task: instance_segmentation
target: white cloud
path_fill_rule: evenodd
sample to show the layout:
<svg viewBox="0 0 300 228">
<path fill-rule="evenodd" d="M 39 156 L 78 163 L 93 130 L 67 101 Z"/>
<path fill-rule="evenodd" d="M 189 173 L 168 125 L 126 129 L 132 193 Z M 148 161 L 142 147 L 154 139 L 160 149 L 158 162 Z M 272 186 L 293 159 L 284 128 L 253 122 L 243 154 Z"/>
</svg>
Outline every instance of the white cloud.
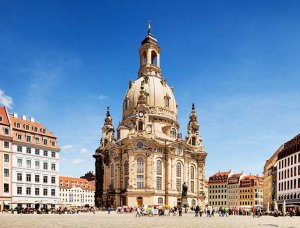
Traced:
<svg viewBox="0 0 300 228">
<path fill-rule="evenodd" d="M 100 94 L 98 98 L 100 99 L 98 100 L 103 100 L 107 99 L 107 96 L 106 96 L 102 94 Z"/>
<path fill-rule="evenodd" d="M 82 148 L 80 152 L 82 154 L 87 154 L 88 152 L 89 151 L 85 148 Z"/>
<path fill-rule="evenodd" d="M 78 159 L 74 159 L 73 158 L 72 163 L 76 165 L 79 164 L 85 163 L 85 160 L 84 159 L 76 158 Z"/>
<path fill-rule="evenodd" d="M 72 145 L 64 145 L 64 147 L 63 145 L 61 149 L 67 151 L 73 151 L 74 150 L 74 146 Z"/>
<path fill-rule="evenodd" d="M 5 106 L 10 109 L 12 108 L 13 100 L 12 98 L 6 95 L 5 95 L 4 91 L 0 89 L 0 104 Z"/>
</svg>

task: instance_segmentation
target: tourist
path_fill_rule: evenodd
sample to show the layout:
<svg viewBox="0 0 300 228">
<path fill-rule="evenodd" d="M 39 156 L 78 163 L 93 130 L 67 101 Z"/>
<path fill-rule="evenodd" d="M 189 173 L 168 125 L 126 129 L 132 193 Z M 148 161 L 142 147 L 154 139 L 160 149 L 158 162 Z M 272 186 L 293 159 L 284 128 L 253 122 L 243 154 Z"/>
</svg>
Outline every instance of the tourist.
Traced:
<svg viewBox="0 0 300 228">
<path fill-rule="evenodd" d="M 179 215 L 180 218 L 182 215 L 182 207 L 180 205 L 178 209 Z"/>
<path fill-rule="evenodd" d="M 203 214 L 202 209 L 200 205 L 199 210 L 200 217 L 202 217 L 202 212 Z"/>
<path fill-rule="evenodd" d="M 140 217 L 141 213 L 141 208 L 139 207 L 137 207 L 136 212 L 136 217 Z"/>
<path fill-rule="evenodd" d="M 195 209 L 195 217 L 198 217 L 199 213 L 199 208 L 200 210 L 199 205 L 197 205 Z"/>
</svg>

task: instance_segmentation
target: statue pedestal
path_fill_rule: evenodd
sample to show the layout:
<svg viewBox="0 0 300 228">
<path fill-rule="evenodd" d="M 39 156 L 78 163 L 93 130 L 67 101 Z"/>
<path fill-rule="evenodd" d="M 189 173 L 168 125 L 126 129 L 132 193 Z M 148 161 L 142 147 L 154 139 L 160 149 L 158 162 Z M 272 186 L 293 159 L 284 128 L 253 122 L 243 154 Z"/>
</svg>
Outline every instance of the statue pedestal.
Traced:
<svg viewBox="0 0 300 228">
<path fill-rule="evenodd" d="M 188 205 L 187 196 L 182 196 L 181 199 L 181 203 L 182 207 L 188 207 Z"/>
</svg>

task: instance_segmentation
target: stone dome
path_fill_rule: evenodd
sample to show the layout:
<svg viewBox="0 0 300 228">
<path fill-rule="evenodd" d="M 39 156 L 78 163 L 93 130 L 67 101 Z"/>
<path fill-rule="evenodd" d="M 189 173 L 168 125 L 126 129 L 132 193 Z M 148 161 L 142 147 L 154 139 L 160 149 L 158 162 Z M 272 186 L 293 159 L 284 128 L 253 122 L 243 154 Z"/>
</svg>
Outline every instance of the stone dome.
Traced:
<svg viewBox="0 0 300 228">
<path fill-rule="evenodd" d="M 138 106 L 138 100 L 141 93 L 141 87 L 144 87 L 145 94 L 147 98 L 147 105 L 149 108 L 149 114 L 159 116 L 170 119 L 173 121 L 177 122 L 177 104 L 173 93 L 173 89 L 167 84 L 165 80 L 159 77 L 150 75 L 148 76 L 141 77 L 134 81 L 130 81 L 129 88 L 126 93 L 124 101 L 123 110 L 123 120 L 130 116 L 134 114 L 136 109 Z"/>
</svg>

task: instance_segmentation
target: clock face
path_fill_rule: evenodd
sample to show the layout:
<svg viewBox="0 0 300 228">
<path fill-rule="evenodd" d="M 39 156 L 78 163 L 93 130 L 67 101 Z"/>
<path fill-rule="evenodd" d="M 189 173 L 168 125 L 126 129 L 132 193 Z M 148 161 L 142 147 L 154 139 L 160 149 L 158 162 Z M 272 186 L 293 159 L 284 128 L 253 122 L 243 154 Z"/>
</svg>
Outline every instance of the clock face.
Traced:
<svg viewBox="0 0 300 228">
<path fill-rule="evenodd" d="M 141 117 L 145 116 L 144 115 L 144 114 L 141 110 L 139 113 L 140 118 Z"/>
</svg>

